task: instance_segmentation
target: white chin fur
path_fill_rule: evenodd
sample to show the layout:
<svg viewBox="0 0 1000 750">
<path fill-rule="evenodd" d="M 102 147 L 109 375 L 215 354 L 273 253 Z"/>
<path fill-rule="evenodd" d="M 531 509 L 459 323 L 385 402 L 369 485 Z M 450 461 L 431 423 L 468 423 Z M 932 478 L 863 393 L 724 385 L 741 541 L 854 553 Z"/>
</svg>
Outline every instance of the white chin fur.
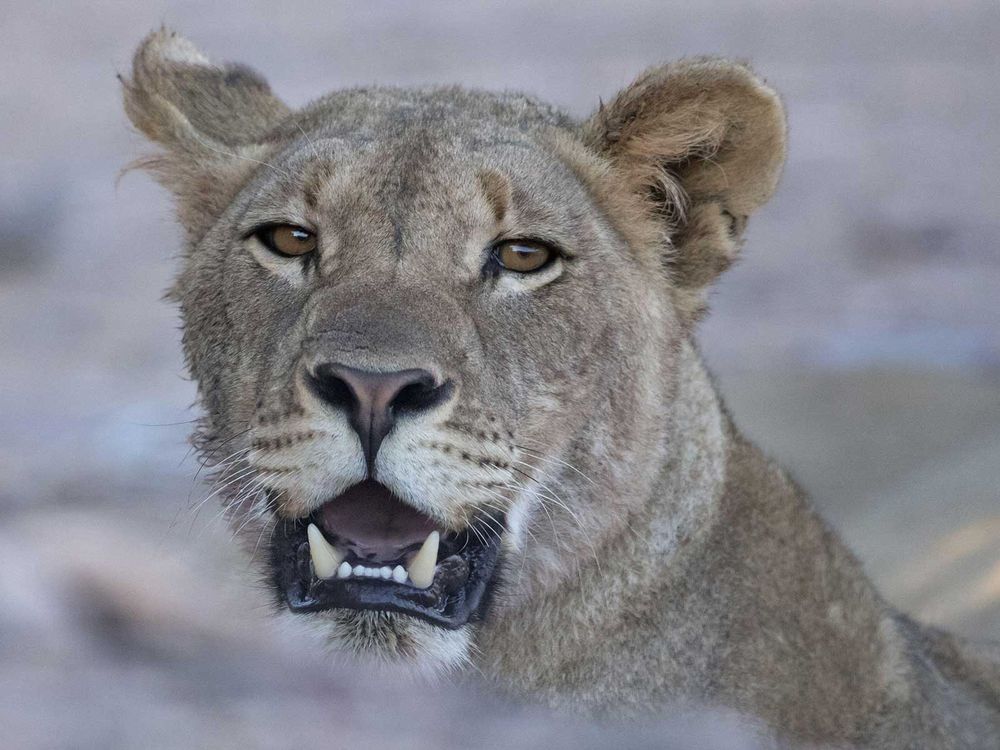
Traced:
<svg viewBox="0 0 1000 750">
<path fill-rule="evenodd" d="M 470 664 L 471 639 L 468 626 L 455 630 L 444 629 L 404 615 L 370 611 L 352 611 L 348 613 L 349 625 L 342 621 L 344 610 L 307 614 L 297 614 L 286 611 L 282 612 L 278 620 L 282 638 L 314 656 L 318 650 L 334 659 L 346 657 L 397 676 L 401 673 L 424 679 L 434 679 L 462 669 Z"/>
</svg>

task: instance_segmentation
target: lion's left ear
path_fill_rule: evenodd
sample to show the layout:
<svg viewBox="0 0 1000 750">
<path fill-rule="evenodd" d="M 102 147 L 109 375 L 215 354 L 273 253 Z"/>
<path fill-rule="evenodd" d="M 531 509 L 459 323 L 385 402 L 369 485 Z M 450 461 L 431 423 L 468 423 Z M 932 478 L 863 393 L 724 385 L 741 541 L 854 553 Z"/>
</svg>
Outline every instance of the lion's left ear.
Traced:
<svg viewBox="0 0 1000 750">
<path fill-rule="evenodd" d="M 783 108 L 777 95 L 745 66 L 721 60 L 697 59 L 651 69 L 591 117 L 582 127 L 586 144 L 609 159 L 637 197 L 647 201 L 651 211 L 663 222 L 674 247 L 667 257 L 677 288 L 677 301 L 684 315 L 694 320 L 705 308 L 708 285 L 735 260 L 749 214 L 766 202 L 774 191 L 784 162 L 786 128 Z"/>
</svg>

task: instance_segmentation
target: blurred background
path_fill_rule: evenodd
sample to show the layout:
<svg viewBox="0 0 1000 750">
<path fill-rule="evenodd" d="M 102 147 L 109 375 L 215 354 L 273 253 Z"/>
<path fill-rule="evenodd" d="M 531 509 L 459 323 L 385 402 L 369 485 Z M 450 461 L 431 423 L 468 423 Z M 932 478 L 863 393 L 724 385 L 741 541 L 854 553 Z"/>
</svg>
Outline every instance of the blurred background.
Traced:
<svg viewBox="0 0 1000 750">
<path fill-rule="evenodd" d="M 141 173 L 116 181 L 120 167 L 148 150 L 122 114 L 116 73 L 127 71 L 133 46 L 152 28 L 166 22 L 218 59 L 241 60 L 263 72 L 284 101 L 297 106 L 334 88 L 365 83 L 447 83 L 527 90 L 584 117 L 651 63 L 706 52 L 747 59 L 785 97 L 791 146 L 783 182 L 772 202 L 752 220 L 742 262 L 718 286 L 700 341 L 737 421 L 804 484 L 892 602 L 924 619 L 974 637 L 1000 638 L 1000 82 L 1000 5 L 994 0 L 854 3 L 588 2 L 377 3 L 317 2 L 4 2 L 0 4 L 4 45 L 0 71 L 0 720 L 8 747 L 280 747 L 321 737 L 328 746 L 427 747 L 496 746 L 607 746 L 596 728 L 555 729 L 528 709 L 497 704 L 473 690 L 386 685 L 348 665 L 335 668 L 270 622 L 261 588 L 232 548 L 211 500 L 197 515 L 190 509 L 208 494 L 186 443 L 195 389 L 183 374 L 175 310 L 159 299 L 174 272 L 180 239 L 166 194 Z M 707 722 L 678 718 L 668 733 L 636 734 L 632 748 L 699 736 L 702 747 L 745 747 L 737 732 L 705 735 Z"/>
</svg>

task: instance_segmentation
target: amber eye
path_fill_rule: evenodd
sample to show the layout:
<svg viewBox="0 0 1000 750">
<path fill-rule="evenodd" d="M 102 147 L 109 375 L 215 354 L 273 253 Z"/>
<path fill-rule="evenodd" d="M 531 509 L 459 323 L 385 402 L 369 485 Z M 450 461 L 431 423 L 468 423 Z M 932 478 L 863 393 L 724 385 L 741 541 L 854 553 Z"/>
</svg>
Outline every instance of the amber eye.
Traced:
<svg viewBox="0 0 1000 750">
<path fill-rule="evenodd" d="M 494 256 L 499 265 L 508 270 L 523 273 L 529 273 L 539 270 L 547 265 L 555 256 L 555 252 L 547 246 L 541 243 L 526 241 L 508 241 L 496 245 L 493 251 Z"/>
<path fill-rule="evenodd" d="M 296 225 L 281 224 L 264 227 L 258 230 L 255 235 L 268 249 L 280 255 L 289 256 L 300 256 L 313 251 L 317 246 L 316 234 Z"/>
</svg>

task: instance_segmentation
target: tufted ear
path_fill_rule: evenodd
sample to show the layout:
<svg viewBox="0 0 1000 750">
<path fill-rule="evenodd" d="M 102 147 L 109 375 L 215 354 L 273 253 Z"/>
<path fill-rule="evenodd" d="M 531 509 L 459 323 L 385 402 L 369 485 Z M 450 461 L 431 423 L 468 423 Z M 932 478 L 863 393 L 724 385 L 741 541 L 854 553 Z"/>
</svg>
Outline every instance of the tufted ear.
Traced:
<svg viewBox="0 0 1000 750">
<path fill-rule="evenodd" d="M 122 78 L 125 111 L 134 125 L 151 140 L 165 148 L 161 154 L 138 162 L 137 166 L 148 168 L 176 195 L 180 219 L 193 237 L 199 237 L 232 199 L 236 189 L 272 148 L 267 142 L 268 134 L 289 115 L 289 109 L 271 93 L 269 86 L 258 74 L 243 65 L 213 63 L 185 38 L 163 28 L 144 38 L 134 56 L 131 80 Z"/>
<path fill-rule="evenodd" d="M 708 285 L 735 260 L 748 216 L 773 194 L 784 162 L 786 129 L 783 108 L 776 93 L 761 82 L 747 67 L 722 60 L 694 59 L 650 69 L 584 123 L 583 134 L 588 145 L 609 159 L 631 189 L 661 221 L 674 246 L 666 259 L 677 287 L 677 302 L 683 314 L 694 320 L 705 310 Z"/>
</svg>

